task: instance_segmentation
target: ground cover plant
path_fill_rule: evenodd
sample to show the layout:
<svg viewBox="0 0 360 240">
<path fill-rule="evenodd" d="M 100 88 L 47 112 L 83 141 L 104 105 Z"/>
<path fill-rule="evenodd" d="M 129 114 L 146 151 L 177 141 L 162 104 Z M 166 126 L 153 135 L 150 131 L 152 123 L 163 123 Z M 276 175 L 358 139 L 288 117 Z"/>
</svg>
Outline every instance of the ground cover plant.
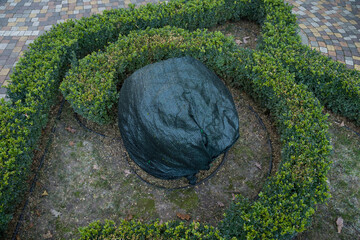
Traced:
<svg viewBox="0 0 360 240">
<path fill-rule="evenodd" d="M 149 62 L 183 54 L 189 54 L 202 60 L 229 84 L 235 85 L 251 94 L 260 104 L 269 109 L 278 127 L 282 143 L 282 162 L 278 172 L 268 180 L 256 202 L 251 202 L 239 196 L 229 209 L 217 229 L 196 224 L 189 225 L 124 223 L 117 229 L 110 223 L 104 227 L 97 222 L 82 230 L 83 238 L 110 237 L 146 237 L 170 238 L 185 237 L 257 239 L 287 239 L 303 231 L 309 226 L 316 204 L 323 202 L 329 197 L 326 176 L 329 166 L 328 156 L 331 149 L 327 132 L 327 115 L 322 115 L 323 105 L 359 124 L 360 94 L 359 73 L 329 59 L 301 44 L 296 32 L 297 28 L 295 15 L 291 14 L 291 8 L 280 0 L 256 1 L 242 1 L 202 0 L 184 1 L 180 0 L 156 5 L 148 5 L 143 7 L 108 11 L 103 14 L 57 25 L 50 31 L 37 39 L 16 66 L 9 89 L 10 103 L 2 102 L 0 106 L 1 146 L 0 224 L 0 232 L 4 231 L 23 192 L 33 153 L 41 132 L 47 121 L 49 109 L 54 103 L 61 82 L 70 67 L 68 81 L 62 83 L 62 90 L 76 111 L 101 123 L 112 119 L 105 104 L 111 104 L 116 97 L 117 80 L 124 74 L 129 73 Z M 256 51 L 239 50 L 230 40 L 218 33 L 210 34 L 200 29 L 230 20 L 235 21 L 242 18 L 248 18 L 261 24 L 262 35 Z M 97 100 L 87 92 L 81 91 L 94 101 L 80 100 L 76 94 L 78 86 L 70 81 L 76 69 L 84 68 L 83 62 L 90 59 L 89 68 L 93 67 L 97 73 L 90 83 L 84 81 L 85 90 L 97 91 L 99 86 L 105 89 Z M 144 41 L 149 38 L 160 53 L 153 56 L 146 55 L 144 51 L 150 46 L 129 45 L 133 40 Z M 119 59 L 111 61 L 105 53 L 113 47 Z M 99 69 L 96 61 L 109 64 L 111 72 Z M 171 38 L 168 45 L 161 41 L 166 37 Z M 190 51 L 180 51 L 189 43 Z M 198 41 L 199 45 L 191 45 L 189 40 Z M 102 50 L 83 59 L 86 55 L 98 50 Z M 129 61 L 129 65 L 124 64 L 123 58 Z M 145 30 L 138 32 L 128 33 L 132 30 Z M 92 112 L 84 110 L 89 106 Z M 109 42 L 116 42 L 107 47 Z M 178 29 L 183 28 L 194 32 Z M 168 25 L 173 27 L 161 28 Z"/>
</svg>

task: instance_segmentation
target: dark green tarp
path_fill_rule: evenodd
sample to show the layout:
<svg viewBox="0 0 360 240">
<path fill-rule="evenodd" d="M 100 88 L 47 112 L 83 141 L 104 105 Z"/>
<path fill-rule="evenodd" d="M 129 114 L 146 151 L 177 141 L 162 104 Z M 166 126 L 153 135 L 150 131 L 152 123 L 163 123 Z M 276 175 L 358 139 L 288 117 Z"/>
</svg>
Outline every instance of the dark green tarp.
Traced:
<svg viewBox="0 0 360 240">
<path fill-rule="evenodd" d="M 126 148 L 132 160 L 136 162 L 143 170 L 156 177 L 164 179 L 174 179 L 186 176 L 193 185 L 196 181 L 195 175 L 200 170 L 208 170 L 212 161 L 221 154 L 225 152 L 235 143 L 239 136 L 238 115 L 230 92 L 218 77 L 201 62 L 191 57 L 174 58 L 148 65 L 138 70 L 126 79 L 121 89 L 118 109 L 119 127 Z"/>
</svg>

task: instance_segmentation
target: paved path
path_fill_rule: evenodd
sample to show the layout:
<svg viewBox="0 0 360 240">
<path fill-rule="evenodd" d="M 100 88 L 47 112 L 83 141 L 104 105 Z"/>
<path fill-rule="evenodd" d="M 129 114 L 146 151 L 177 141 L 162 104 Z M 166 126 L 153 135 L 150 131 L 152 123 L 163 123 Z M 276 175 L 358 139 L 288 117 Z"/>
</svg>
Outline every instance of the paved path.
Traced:
<svg viewBox="0 0 360 240">
<path fill-rule="evenodd" d="M 14 65 L 22 53 L 35 38 L 51 28 L 52 25 L 64 21 L 69 18 L 78 19 L 82 17 L 88 17 L 94 14 L 99 13 L 106 9 L 127 8 L 130 3 L 138 5 L 145 4 L 149 2 L 158 2 L 158 0 L 64 0 L 0 0 L 0 97 L 5 98 L 6 89 L 1 87 L 9 85 L 9 76 Z"/>
<path fill-rule="evenodd" d="M 351 0 L 347 1 L 339 0 L 323 0 L 319 1 L 301 0 L 291 0 L 289 1 L 294 7 L 292 12 L 298 16 L 299 27 L 308 39 L 308 43 L 311 47 L 336 60 L 344 63 L 350 68 L 354 68 L 360 71 L 360 0 Z"/>
<path fill-rule="evenodd" d="M 158 0 L 47 0 L 0 0 L 0 97 L 5 97 L 6 89 L 1 87 L 9 85 L 9 76 L 12 68 L 22 53 L 35 38 L 51 28 L 52 25 L 70 18 L 76 18 L 87 17 L 93 14 L 101 12 L 106 9 L 117 8 L 126 8 L 131 3 L 138 5 L 150 2 L 158 2 Z M 313 48 L 318 50 L 336 60 L 347 64 L 348 68 L 354 68 L 360 71 L 360 0 L 323 0 L 319 1 L 301 0 L 289 0 L 288 2 L 294 6 L 293 12 L 297 15 L 300 28 L 303 36 L 304 42 L 309 44 Z"/>
</svg>

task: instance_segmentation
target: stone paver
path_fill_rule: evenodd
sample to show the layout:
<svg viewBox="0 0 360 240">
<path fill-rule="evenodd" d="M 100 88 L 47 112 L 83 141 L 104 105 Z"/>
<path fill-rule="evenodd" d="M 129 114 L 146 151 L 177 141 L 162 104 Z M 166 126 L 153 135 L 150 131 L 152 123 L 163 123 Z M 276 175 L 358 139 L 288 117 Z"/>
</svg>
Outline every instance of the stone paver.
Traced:
<svg viewBox="0 0 360 240">
<path fill-rule="evenodd" d="M 62 22 L 68 19 L 79 19 L 82 17 L 88 17 L 94 14 L 100 13 L 105 10 L 121 8 L 127 8 L 130 3 L 137 5 L 143 5 L 150 2 L 158 2 L 158 0 L 64 0 L 9 0 L 5 1 L 0 1 L 0 97 L 5 98 L 6 89 L 3 87 L 9 84 L 9 76 L 14 66 L 23 52 L 27 49 L 29 44 L 38 36 L 51 29 L 54 24 Z"/>
<path fill-rule="evenodd" d="M 289 0 L 288 2 L 294 6 L 293 13 L 297 15 L 299 26 L 303 34 L 307 36 L 309 46 L 332 58 L 333 59 L 346 64 L 348 68 L 360 70 L 360 0 L 352 0 L 348 1 L 338 0 L 323 0 L 319 1 L 301 0 Z"/>
<path fill-rule="evenodd" d="M 63 1 L 59 0 L 8 0 L 0 2 L 0 98 L 6 96 L 6 88 L 1 88 L 9 84 L 9 75 L 21 54 L 36 37 L 51 29 L 52 25 L 66 20 L 70 18 L 77 19 L 101 12 L 106 9 L 119 8 L 126 8 L 131 3 L 138 5 L 145 4 L 149 2 L 158 2 L 158 0 L 67 0 Z M 322 0 L 318 1 L 302 0 L 288 0 L 289 3 L 294 6 L 293 11 L 298 17 L 298 21 L 304 43 L 337 61 L 339 61 L 346 64 L 348 68 L 354 68 L 360 71 L 360 0 Z"/>
</svg>

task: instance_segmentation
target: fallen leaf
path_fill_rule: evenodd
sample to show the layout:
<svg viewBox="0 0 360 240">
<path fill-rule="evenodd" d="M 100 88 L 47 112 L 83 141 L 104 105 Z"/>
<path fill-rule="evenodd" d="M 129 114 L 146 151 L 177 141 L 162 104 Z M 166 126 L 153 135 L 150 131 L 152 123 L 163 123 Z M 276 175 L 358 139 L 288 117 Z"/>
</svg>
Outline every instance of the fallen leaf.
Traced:
<svg viewBox="0 0 360 240">
<path fill-rule="evenodd" d="M 70 127 L 66 127 L 65 129 L 70 132 L 73 133 L 77 132 L 76 131 L 76 129 L 74 129 L 69 126 Z"/>
<path fill-rule="evenodd" d="M 18 235 L 16 235 L 16 240 L 21 240 L 20 236 Z"/>
<path fill-rule="evenodd" d="M 50 210 L 51 214 L 53 214 L 56 218 L 61 215 L 61 213 L 53 209 Z"/>
<path fill-rule="evenodd" d="M 131 221 L 133 219 L 133 215 L 132 214 L 128 214 L 126 218 L 124 219 L 127 221 Z"/>
<path fill-rule="evenodd" d="M 255 38 L 254 41 L 257 41 L 257 38 Z"/>
<path fill-rule="evenodd" d="M 222 202 L 218 201 L 217 204 L 219 207 L 224 207 L 225 206 Z"/>
<path fill-rule="evenodd" d="M 191 218 L 192 217 L 188 214 L 177 213 L 176 216 L 182 220 L 187 220 L 188 222 Z"/>
<path fill-rule="evenodd" d="M 344 127 L 345 125 L 343 120 L 340 125 L 340 127 Z"/>
<path fill-rule="evenodd" d="M 69 146 L 74 146 L 75 143 L 72 141 L 70 141 L 69 144 Z"/>
<path fill-rule="evenodd" d="M 262 169 L 261 165 L 257 162 L 255 162 L 255 166 L 261 170 Z"/>
<path fill-rule="evenodd" d="M 126 177 L 131 174 L 131 171 L 126 169 L 127 170 L 124 170 L 125 175 Z"/>
<path fill-rule="evenodd" d="M 34 225 L 33 223 L 30 223 L 27 228 L 27 229 L 31 229 Z"/>
<path fill-rule="evenodd" d="M 232 194 L 232 200 L 235 200 L 236 198 L 236 196 L 233 192 Z"/>
<path fill-rule="evenodd" d="M 44 239 L 48 239 L 53 237 L 50 231 L 47 232 L 49 233 L 44 234 L 43 237 Z"/>
<path fill-rule="evenodd" d="M 249 41 L 246 41 L 251 38 L 249 37 L 244 37 L 243 40 L 243 41 L 245 44 Z"/>
<path fill-rule="evenodd" d="M 39 210 L 35 210 L 35 214 L 39 217 L 41 216 L 41 214 Z"/>
<path fill-rule="evenodd" d="M 95 164 L 93 166 L 94 171 L 95 170 L 99 170 L 99 166 Z"/>
<path fill-rule="evenodd" d="M 240 44 L 244 43 L 240 40 L 235 40 L 236 44 L 240 45 Z"/>
<path fill-rule="evenodd" d="M 46 190 L 42 193 L 41 197 L 42 196 L 48 196 L 48 194 Z"/>
<path fill-rule="evenodd" d="M 341 231 L 343 227 L 343 219 L 340 217 L 338 217 L 336 222 L 338 231 L 338 233 L 341 233 Z"/>
</svg>

